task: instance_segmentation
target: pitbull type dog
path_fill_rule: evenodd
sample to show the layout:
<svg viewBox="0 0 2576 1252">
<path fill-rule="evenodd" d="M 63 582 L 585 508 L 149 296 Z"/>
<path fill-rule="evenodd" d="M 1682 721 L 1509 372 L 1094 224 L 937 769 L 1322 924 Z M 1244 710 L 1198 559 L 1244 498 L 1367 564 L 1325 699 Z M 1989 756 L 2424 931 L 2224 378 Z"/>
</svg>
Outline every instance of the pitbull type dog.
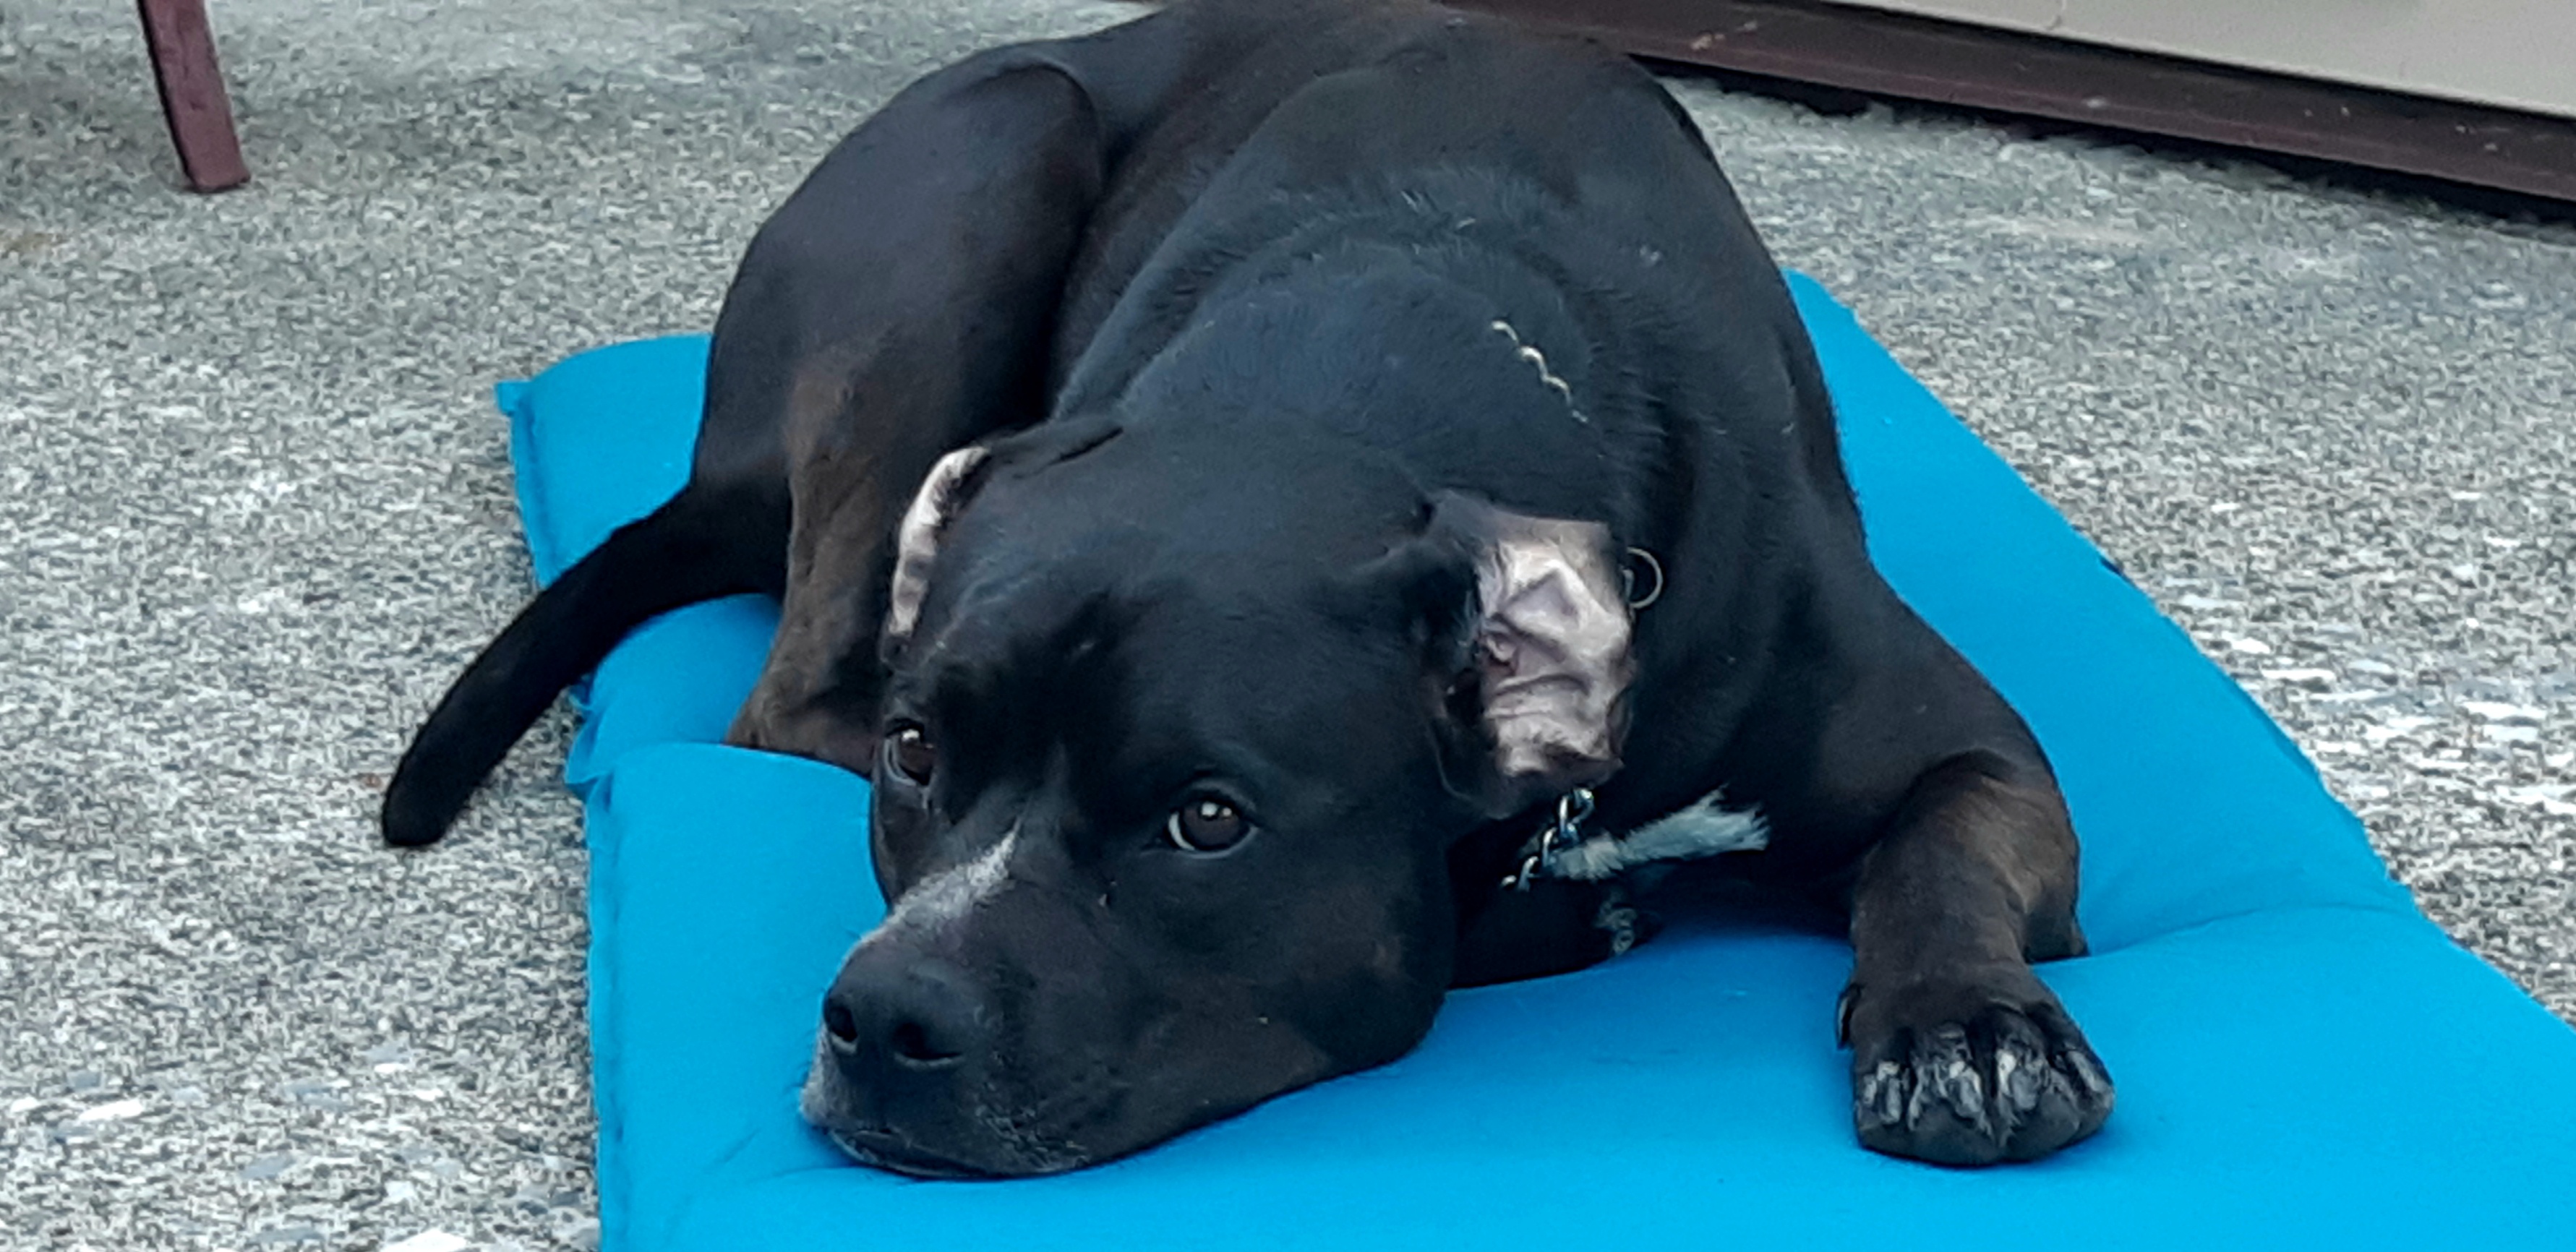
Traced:
<svg viewBox="0 0 2576 1252">
<path fill-rule="evenodd" d="M 1953 1165 L 2037 1158 L 2095 1131 L 2113 1105 L 2106 1072 L 2031 963 L 2077 954 L 2077 846 L 2049 765 L 2018 715 L 1885 586 L 1869 562 L 1818 365 L 1780 277 L 1694 125 L 1648 74 L 1603 49 L 1413 4 L 1204 0 L 1085 37 L 990 50 L 919 80 L 841 143 L 756 234 L 717 321 L 693 477 L 676 499 L 616 533 L 535 600 L 454 685 L 402 760 L 382 813 L 391 843 L 434 841 L 517 735 L 635 624 L 690 602 L 754 590 L 783 597 L 783 626 L 732 742 L 829 761 L 870 776 L 876 885 L 891 906 L 826 994 L 804 1112 L 860 1160 L 917 1175 L 1028 1175 L 1112 1159 L 1299 1086 L 1394 1059 L 1424 1036 L 1448 987 L 1579 968 L 1634 938 L 1618 872 L 1634 860 L 1739 849 L 1695 864 L 1846 908 L 1857 967 L 1838 1007 L 1864 1146 Z"/>
</svg>

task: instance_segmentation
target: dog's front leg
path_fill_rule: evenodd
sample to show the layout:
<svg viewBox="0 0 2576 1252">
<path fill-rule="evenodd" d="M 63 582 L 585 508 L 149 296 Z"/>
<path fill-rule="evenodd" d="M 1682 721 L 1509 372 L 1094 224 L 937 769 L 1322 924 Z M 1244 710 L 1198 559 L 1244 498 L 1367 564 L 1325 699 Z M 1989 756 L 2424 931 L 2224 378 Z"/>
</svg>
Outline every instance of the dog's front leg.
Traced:
<svg viewBox="0 0 2576 1252">
<path fill-rule="evenodd" d="M 1983 753 L 1947 761 L 1920 779 L 1899 815 L 1861 863 L 1852 894 L 1851 927 L 1856 969 L 1839 1005 L 1839 1033 L 1853 1051 L 1854 1116 L 1861 1143 L 1877 1151 L 1953 1166 L 2036 1159 L 2095 1132 L 2110 1113 L 2114 1091 L 2105 1069 L 2057 998 L 2032 972 L 2031 962 L 2081 954 L 2084 944 L 2074 918 L 2077 849 L 2062 800 L 2044 772 Z"/>
<path fill-rule="evenodd" d="M 792 506 L 781 623 L 763 673 L 728 734 L 730 743 L 812 757 L 865 772 L 875 759 L 876 703 L 884 671 L 878 648 L 897 522 L 943 455 L 1044 415 L 1038 384 L 1064 279 L 1105 179 L 1111 142 L 1069 45 L 1029 45 L 976 56 L 914 83 L 837 147 L 756 235 L 719 316 L 710 360 L 705 440 L 721 445 L 729 432 L 784 428 L 760 447 L 782 460 Z"/>
</svg>

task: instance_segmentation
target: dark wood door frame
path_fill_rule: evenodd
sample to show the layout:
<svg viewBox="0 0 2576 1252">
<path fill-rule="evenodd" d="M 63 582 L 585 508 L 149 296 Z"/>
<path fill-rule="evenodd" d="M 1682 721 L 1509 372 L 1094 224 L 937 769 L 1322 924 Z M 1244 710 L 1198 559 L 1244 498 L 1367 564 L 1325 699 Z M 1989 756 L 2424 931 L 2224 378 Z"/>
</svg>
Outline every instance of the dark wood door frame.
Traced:
<svg viewBox="0 0 2576 1252">
<path fill-rule="evenodd" d="M 1487 11 L 1592 37 L 1631 54 L 1858 92 L 2065 121 L 2342 163 L 2576 203 L 2576 120 L 2436 99 L 1812 0 L 1446 0 L 1458 7 Z"/>
</svg>

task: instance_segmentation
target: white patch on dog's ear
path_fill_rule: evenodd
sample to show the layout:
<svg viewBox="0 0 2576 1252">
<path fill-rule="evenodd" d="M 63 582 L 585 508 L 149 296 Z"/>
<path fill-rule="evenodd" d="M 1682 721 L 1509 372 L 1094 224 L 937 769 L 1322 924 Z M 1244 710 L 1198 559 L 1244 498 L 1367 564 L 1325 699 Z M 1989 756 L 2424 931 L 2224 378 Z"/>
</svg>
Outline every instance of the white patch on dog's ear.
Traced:
<svg viewBox="0 0 2576 1252">
<path fill-rule="evenodd" d="M 933 466 L 899 524 L 897 535 L 897 557 L 890 590 L 884 633 L 890 639 L 907 638 L 917 624 L 942 535 L 962 501 L 960 488 L 990 453 L 985 447 L 971 446 L 947 453 Z"/>
<path fill-rule="evenodd" d="M 1607 528 L 1597 523 L 1532 517 L 1483 506 L 1471 524 L 1483 542 L 1477 563 L 1480 610 L 1473 640 L 1486 721 L 1495 745 L 1495 764 L 1508 784 L 1558 790 L 1597 782 L 1616 770 L 1626 728 L 1626 694 L 1633 675 L 1631 616 Z"/>
</svg>

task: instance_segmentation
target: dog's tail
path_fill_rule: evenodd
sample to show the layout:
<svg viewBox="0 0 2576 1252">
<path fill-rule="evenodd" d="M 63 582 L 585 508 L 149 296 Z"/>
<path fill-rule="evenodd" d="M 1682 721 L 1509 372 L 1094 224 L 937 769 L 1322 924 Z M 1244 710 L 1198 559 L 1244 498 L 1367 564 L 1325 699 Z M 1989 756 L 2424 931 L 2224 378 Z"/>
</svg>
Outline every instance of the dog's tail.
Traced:
<svg viewBox="0 0 2576 1252">
<path fill-rule="evenodd" d="M 724 500 L 691 488 L 651 514 L 619 529 L 539 594 L 450 687 L 405 751 L 388 786 L 380 817 L 383 839 L 394 846 L 423 846 L 444 835 L 482 780 L 562 691 L 594 668 L 630 630 L 659 614 L 698 602 L 749 591 L 773 591 L 784 559 L 784 525 L 766 526 L 757 502 Z"/>
</svg>

